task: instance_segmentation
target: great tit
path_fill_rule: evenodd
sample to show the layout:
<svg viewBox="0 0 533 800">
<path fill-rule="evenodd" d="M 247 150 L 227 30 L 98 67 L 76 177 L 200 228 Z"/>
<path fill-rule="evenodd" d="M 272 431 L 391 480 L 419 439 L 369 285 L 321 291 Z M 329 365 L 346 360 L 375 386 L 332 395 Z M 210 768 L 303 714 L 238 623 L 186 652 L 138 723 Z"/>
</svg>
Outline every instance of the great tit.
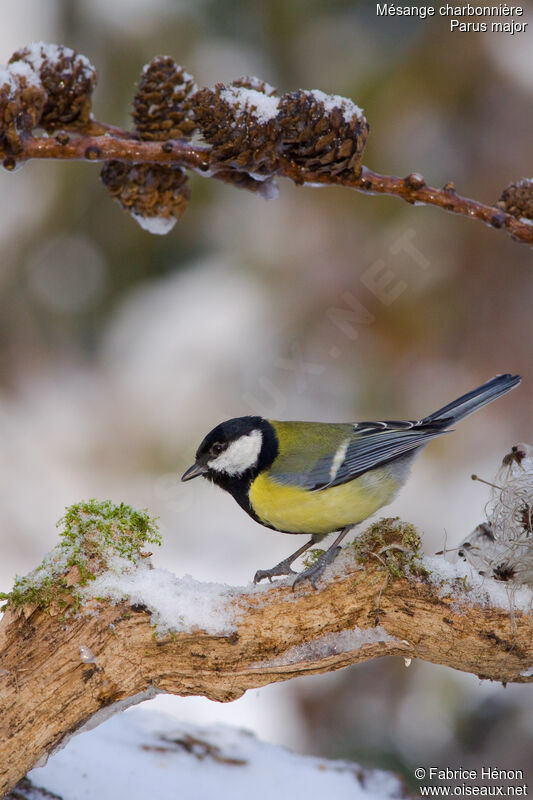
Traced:
<svg viewBox="0 0 533 800">
<path fill-rule="evenodd" d="M 201 475 L 230 493 L 241 507 L 256 521 L 269 528 L 286 533 L 311 534 L 311 539 L 288 557 L 272 568 L 255 572 L 254 583 L 277 576 L 295 574 L 291 567 L 293 561 L 330 532 L 340 531 L 332 545 L 307 569 L 299 574 L 293 584 L 309 579 L 313 585 L 340 550 L 340 543 L 350 529 L 392 501 L 407 478 L 413 459 L 430 440 L 444 434 L 450 426 L 518 385 L 522 379 L 519 375 L 499 375 L 426 417 L 416 421 L 387 421 L 348 423 L 283 422 L 250 415 L 231 419 L 216 426 L 202 441 L 196 453 L 196 462 L 183 475 L 181 481 L 187 481 Z"/>
</svg>

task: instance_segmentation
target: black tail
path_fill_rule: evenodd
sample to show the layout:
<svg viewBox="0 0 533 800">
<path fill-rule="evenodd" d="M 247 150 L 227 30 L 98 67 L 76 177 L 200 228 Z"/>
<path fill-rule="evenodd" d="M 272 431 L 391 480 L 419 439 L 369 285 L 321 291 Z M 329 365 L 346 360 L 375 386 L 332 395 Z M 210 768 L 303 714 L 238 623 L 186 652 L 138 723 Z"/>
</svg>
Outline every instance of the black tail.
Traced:
<svg viewBox="0 0 533 800">
<path fill-rule="evenodd" d="M 484 384 L 457 399 L 425 418 L 422 423 L 441 421 L 451 425 L 477 410 L 483 406 L 509 391 L 521 382 L 521 375 L 502 374 L 496 376 Z"/>
</svg>

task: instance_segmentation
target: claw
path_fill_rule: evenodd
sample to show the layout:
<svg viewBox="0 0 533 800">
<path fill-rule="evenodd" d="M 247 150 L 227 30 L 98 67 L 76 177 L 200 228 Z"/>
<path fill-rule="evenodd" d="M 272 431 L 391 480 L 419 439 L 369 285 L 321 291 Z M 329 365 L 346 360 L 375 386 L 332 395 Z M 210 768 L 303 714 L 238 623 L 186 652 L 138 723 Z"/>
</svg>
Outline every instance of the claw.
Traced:
<svg viewBox="0 0 533 800">
<path fill-rule="evenodd" d="M 323 534 L 314 534 L 309 541 L 290 556 L 282 561 L 273 568 L 266 570 L 259 570 L 255 573 L 254 580 L 255 585 L 265 578 L 268 578 L 271 583 L 273 576 L 297 575 L 292 586 L 293 592 L 296 585 L 308 579 L 314 588 L 317 589 L 316 582 L 321 576 L 324 571 L 325 567 L 333 561 L 341 550 L 340 543 L 352 527 L 347 526 L 341 530 L 333 543 L 315 562 L 311 567 L 298 574 L 291 568 L 291 564 L 314 544 L 324 538 Z"/>
<path fill-rule="evenodd" d="M 318 589 L 316 583 L 323 573 L 325 569 L 336 557 L 342 548 L 338 546 L 328 550 L 321 555 L 312 566 L 297 575 L 297 576 L 293 583 L 292 590 L 294 591 L 297 584 L 309 580 L 314 589 Z"/>
<path fill-rule="evenodd" d="M 258 570 L 255 574 L 253 581 L 255 585 L 267 577 L 271 583 L 274 576 L 282 576 L 296 574 L 294 570 L 290 567 L 290 562 L 285 560 L 272 568 L 265 570 Z"/>
</svg>

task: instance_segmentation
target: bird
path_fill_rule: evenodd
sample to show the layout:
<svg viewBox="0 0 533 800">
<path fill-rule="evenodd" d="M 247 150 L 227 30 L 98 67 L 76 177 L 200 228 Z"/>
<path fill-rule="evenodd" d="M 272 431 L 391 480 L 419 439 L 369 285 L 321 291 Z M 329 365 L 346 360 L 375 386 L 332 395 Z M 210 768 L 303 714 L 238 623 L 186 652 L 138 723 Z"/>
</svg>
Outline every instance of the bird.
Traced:
<svg viewBox="0 0 533 800">
<path fill-rule="evenodd" d="M 207 434 L 196 451 L 195 462 L 180 478 L 185 481 L 201 476 L 228 492 L 251 518 L 266 527 L 284 533 L 309 535 L 311 539 L 272 568 L 256 571 L 253 583 L 279 576 L 296 575 L 293 586 L 308 580 L 315 587 L 325 569 L 339 553 L 341 542 L 350 530 L 393 500 L 407 479 L 413 459 L 430 440 L 450 432 L 451 426 L 517 386 L 521 380 L 521 375 L 500 374 L 420 420 L 335 423 L 272 420 L 257 416 L 236 417 L 220 423 Z M 293 562 L 313 545 L 334 531 L 339 532 L 331 546 L 320 555 L 310 567 L 297 574 L 292 568 Z"/>
</svg>

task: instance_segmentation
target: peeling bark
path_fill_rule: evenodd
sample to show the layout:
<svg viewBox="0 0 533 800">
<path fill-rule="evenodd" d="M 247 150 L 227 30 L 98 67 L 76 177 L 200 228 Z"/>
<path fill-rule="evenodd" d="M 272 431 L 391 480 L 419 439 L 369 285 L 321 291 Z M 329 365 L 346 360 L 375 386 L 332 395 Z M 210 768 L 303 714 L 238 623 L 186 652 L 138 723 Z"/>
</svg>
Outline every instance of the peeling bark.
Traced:
<svg viewBox="0 0 533 800">
<path fill-rule="evenodd" d="M 114 713 L 113 703 L 138 702 L 156 690 L 181 695 L 201 695 L 220 702 L 235 700 L 248 689 L 302 675 L 326 672 L 387 655 L 418 658 L 504 682 L 531 682 L 533 675 L 525 675 L 533 663 L 532 619 L 523 612 L 484 607 L 440 596 L 434 587 L 420 579 L 387 579 L 380 568 L 360 569 L 355 566 L 316 592 L 309 586 L 294 594 L 289 586 L 274 586 L 268 591 L 245 593 L 239 598 L 238 630 L 227 636 L 209 635 L 200 630 L 155 639 L 148 609 L 100 602 L 67 620 L 53 609 L 47 611 L 26 606 L 21 611 L 9 607 L 0 623 L 0 793 L 5 794 L 38 762 L 78 729 L 101 721 L 101 714 Z M 374 629 L 378 623 L 391 638 L 340 653 L 334 645 L 306 650 L 302 659 L 290 664 L 276 664 L 291 647 L 312 644 L 318 637 L 355 629 Z M 79 647 L 90 648 L 96 663 L 83 663 Z"/>
</svg>

